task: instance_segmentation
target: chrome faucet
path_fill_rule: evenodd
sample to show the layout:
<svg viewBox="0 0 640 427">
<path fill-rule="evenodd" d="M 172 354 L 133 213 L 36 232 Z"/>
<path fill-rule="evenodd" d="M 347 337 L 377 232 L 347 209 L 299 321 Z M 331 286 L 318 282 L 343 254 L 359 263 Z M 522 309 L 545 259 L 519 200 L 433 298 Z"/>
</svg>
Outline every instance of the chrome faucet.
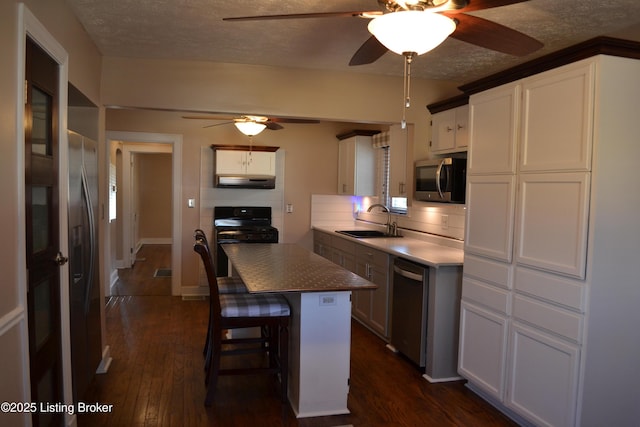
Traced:
<svg viewBox="0 0 640 427">
<path fill-rule="evenodd" d="M 391 213 L 389 209 L 384 205 L 379 203 L 375 203 L 368 207 L 367 212 L 371 212 L 374 207 L 381 207 L 382 211 L 387 213 L 387 221 L 386 226 L 387 230 L 387 234 L 393 236 L 397 236 L 397 224 L 394 220 L 393 224 L 391 221 Z"/>
</svg>

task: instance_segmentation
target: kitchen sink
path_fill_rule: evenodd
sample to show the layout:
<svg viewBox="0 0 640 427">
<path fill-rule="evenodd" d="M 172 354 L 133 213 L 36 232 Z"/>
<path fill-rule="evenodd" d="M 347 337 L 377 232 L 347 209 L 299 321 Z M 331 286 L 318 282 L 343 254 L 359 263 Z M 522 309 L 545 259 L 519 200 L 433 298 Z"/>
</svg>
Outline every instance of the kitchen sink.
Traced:
<svg viewBox="0 0 640 427">
<path fill-rule="evenodd" d="M 343 234 L 351 237 L 358 238 L 398 238 L 403 236 L 397 235 L 392 235 L 381 231 L 373 230 L 338 230 L 337 233 Z"/>
</svg>

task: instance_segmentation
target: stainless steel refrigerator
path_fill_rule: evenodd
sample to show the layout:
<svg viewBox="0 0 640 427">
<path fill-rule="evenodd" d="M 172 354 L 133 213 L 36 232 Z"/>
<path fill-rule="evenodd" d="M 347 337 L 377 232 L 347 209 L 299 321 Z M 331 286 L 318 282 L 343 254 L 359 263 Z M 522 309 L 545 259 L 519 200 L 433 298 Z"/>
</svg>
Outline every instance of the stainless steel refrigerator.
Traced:
<svg viewBox="0 0 640 427">
<path fill-rule="evenodd" d="M 99 287 L 97 227 L 98 177 L 97 142 L 69 130 L 68 134 L 69 144 L 69 242 L 71 351 L 74 402 L 81 400 L 101 361 L 101 346 L 100 291 Z"/>
</svg>

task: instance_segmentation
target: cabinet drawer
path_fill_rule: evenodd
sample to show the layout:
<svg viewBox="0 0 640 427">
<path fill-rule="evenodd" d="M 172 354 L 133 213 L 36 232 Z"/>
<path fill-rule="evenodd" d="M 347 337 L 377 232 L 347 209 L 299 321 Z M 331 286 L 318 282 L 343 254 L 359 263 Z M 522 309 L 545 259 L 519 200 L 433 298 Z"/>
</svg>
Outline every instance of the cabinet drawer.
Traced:
<svg viewBox="0 0 640 427">
<path fill-rule="evenodd" d="M 474 277 L 507 289 L 511 289 L 512 285 L 512 267 L 508 264 L 480 257 L 465 253 L 464 259 L 463 270 L 465 275 Z"/>
<path fill-rule="evenodd" d="M 331 236 L 331 245 L 336 249 L 353 254 L 355 251 L 356 246 L 359 246 L 354 242 L 352 242 L 346 239 L 336 236 Z"/>
<path fill-rule="evenodd" d="M 515 272 L 515 289 L 520 292 L 524 293 L 583 312 L 585 308 L 585 286 L 584 282 L 543 272 L 522 267 L 516 267 Z"/>
<path fill-rule="evenodd" d="M 583 316 L 527 297 L 522 295 L 516 295 L 513 304 L 513 317 L 538 327 L 552 332 L 578 343 L 582 342 L 583 320 Z"/>
<path fill-rule="evenodd" d="M 379 267 L 385 267 L 389 265 L 389 254 L 385 252 L 374 249 L 367 246 L 358 244 L 356 247 L 356 257 L 359 261 L 363 261 L 369 264 L 378 266 Z"/>
<path fill-rule="evenodd" d="M 462 298 L 482 305 L 503 314 L 509 314 L 509 291 L 495 287 L 467 277 L 463 277 Z"/>
</svg>

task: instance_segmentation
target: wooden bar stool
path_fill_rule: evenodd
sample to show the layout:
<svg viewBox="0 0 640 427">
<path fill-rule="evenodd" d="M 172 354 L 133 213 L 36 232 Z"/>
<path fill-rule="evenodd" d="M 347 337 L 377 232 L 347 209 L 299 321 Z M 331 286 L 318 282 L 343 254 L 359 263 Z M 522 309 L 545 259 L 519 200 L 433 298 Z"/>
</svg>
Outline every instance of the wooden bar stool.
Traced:
<svg viewBox="0 0 640 427">
<path fill-rule="evenodd" d="M 219 294 L 227 294 L 246 293 L 248 292 L 244 283 L 239 277 L 229 276 L 217 278 Z M 209 345 L 209 336 L 211 332 L 211 323 L 209 322 L 205 344 L 203 350 L 203 355 L 205 358 L 205 368 L 208 372 L 210 362 Z M 194 232 L 194 237 L 196 241 L 200 241 L 207 246 L 209 253 L 212 253 L 210 249 L 206 235 L 202 229 L 196 229 Z M 213 257 L 212 262 L 213 264 Z"/>
<path fill-rule="evenodd" d="M 218 377 L 222 375 L 238 375 L 262 373 L 279 375 L 281 386 L 281 402 L 287 402 L 288 370 L 288 332 L 290 313 L 290 307 L 286 299 L 281 294 L 220 294 L 209 248 L 203 241 L 197 240 L 193 249 L 199 253 L 206 270 L 210 293 L 210 318 L 211 332 L 208 337 L 211 359 L 211 365 L 206 375 L 207 392 L 204 406 L 210 406 L 214 398 Z M 266 352 L 269 356 L 268 366 L 230 369 L 221 369 L 221 357 L 237 354 L 245 354 L 251 352 Z M 226 330 L 256 327 L 268 332 L 256 338 L 222 338 Z"/>
</svg>

